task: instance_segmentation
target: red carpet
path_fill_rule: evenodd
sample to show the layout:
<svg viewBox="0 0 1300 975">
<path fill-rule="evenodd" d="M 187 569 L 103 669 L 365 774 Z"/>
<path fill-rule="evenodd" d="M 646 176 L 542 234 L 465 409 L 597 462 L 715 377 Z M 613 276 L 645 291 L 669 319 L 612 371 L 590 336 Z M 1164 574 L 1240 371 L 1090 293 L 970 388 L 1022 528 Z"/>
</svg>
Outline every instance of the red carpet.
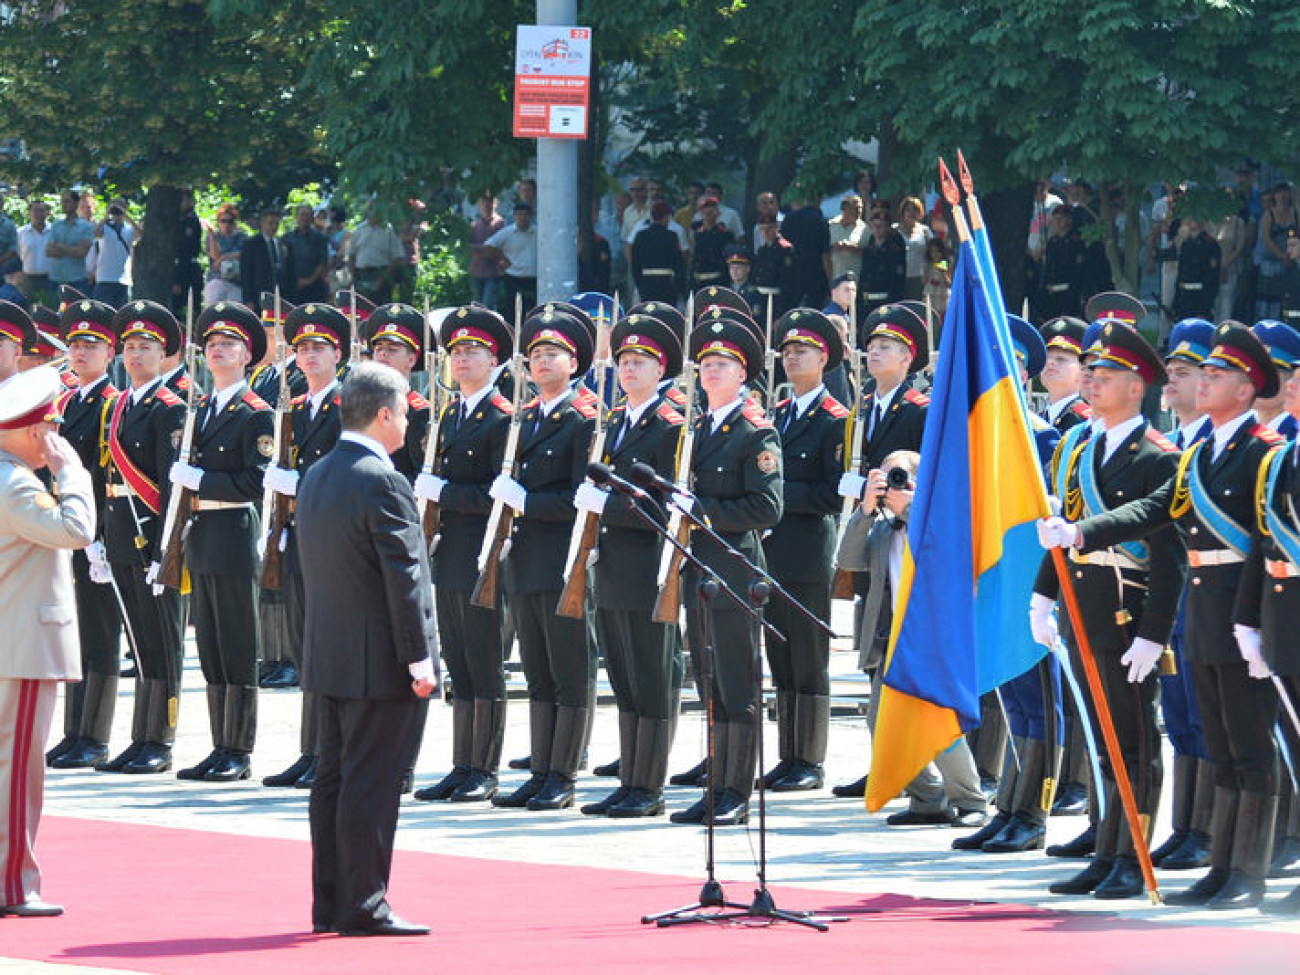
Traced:
<svg viewBox="0 0 1300 975">
<path fill-rule="evenodd" d="M 301 842 L 50 817 L 43 823 L 38 852 L 44 867 L 46 895 L 69 909 L 60 919 L 0 919 L 0 957 L 163 973 L 421 972 L 706 972 L 730 973 L 821 971 L 1011 973 L 1030 971 L 1062 975 L 1111 973 L 1271 973 L 1300 971 L 1300 939 L 1280 934 L 1147 923 L 997 905 L 775 888 L 777 906 L 836 911 L 853 917 L 824 935 L 785 924 L 761 928 L 713 925 L 664 930 L 639 924 L 640 915 L 693 900 L 701 878 L 675 878 L 592 868 L 542 866 L 409 852 L 397 853 L 391 899 L 400 915 L 434 925 L 431 938 L 351 940 L 309 933 L 309 847 Z M 747 902 L 752 883 L 727 883 L 728 896 Z"/>
</svg>

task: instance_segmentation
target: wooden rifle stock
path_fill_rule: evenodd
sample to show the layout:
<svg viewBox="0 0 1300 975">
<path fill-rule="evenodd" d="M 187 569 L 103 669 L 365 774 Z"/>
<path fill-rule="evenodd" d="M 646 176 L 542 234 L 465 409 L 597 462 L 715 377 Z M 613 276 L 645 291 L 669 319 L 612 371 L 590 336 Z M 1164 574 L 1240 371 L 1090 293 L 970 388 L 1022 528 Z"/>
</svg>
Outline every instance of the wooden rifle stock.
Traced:
<svg viewBox="0 0 1300 975">
<path fill-rule="evenodd" d="M 499 501 L 494 503 L 494 514 L 499 510 L 499 516 L 496 520 L 496 529 L 490 534 L 491 541 L 486 554 L 486 561 L 480 566 L 480 574 L 471 595 L 471 604 L 481 608 L 495 608 L 498 598 L 500 571 L 504 555 L 503 551 L 505 544 L 511 533 L 514 515 L 513 509 Z M 489 521 L 489 531 L 493 527 Z"/>
<path fill-rule="evenodd" d="M 862 463 L 867 425 L 863 418 L 862 402 L 863 374 L 861 351 L 853 350 L 855 383 L 856 387 L 854 394 L 859 407 L 853 412 L 854 422 L 852 449 L 848 468 L 849 472 L 858 473 Z M 837 568 L 832 585 L 832 599 L 853 600 L 855 593 L 853 573 Z M 859 502 L 852 498 L 844 498 L 837 531 L 836 551 L 837 555 L 851 517 Z"/>
<path fill-rule="evenodd" d="M 184 574 L 184 541 L 193 512 L 194 493 L 188 490 L 174 487 L 170 494 L 159 540 L 162 550 L 159 557 L 158 583 L 178 591 L 182 587 Z M 191 456 L 195 427 L 195 383 L 194 368 L 195 352 L 193 328 L 193 306 L 191 301 L 187 306 L 186 339 L 186 363 L 190 384 L 187 395 L 186 412 L 180 448 L 175 462 L 188 465 Z"/>
<path fill-rule="evenodd" d="M 433 360 L 433 365 L 428 364 L 430 357 L 426 357 L 426 370 L 429 376 L 430 421 L 421 473 L 432 474 L 436 460 L 437 442 L 440 435 L 443 408 L 441 388 L 438 384 L 438 375 L 441 371 L 442 355 L 441 350 Z M 439 505 L 435 502 L 422 498 L 418 501 L 421 511 L 421 519 L 426 548 L 431 547 L 439 525 Z M 428 313 L 427 308 L 425 313 L 426 333 L 425 338 L 426 348 L 429 341 Z"/>
<path fill-rule="evenodd" d="M 662 550 L 658 578 L 659 590 L 652 617 L 656 622 L 674 624 L 678 622 L 681 604 L 681 570 L 684 557 L 679 547 L 666 544 Z M 683 371 L 683 376 L 687 398 L 682 437 L 682 444 L 678 459 L 676 485 L 683 490 L 689 488 L 694 443 L 695 365 L 688 358 Z M 690 523 L 676 510 L 672 508 L 667 531 L 683 549 L 688 545 L 690 538 Z"/>
<path fill-rule="evenodd" d="M 580 536 L 573 563 L 569 569 L 561 595 L 556 608 L 556 613 L 567 618 L 583 619 L 586 597 L 587 563 L 591 552 L 595 549 L 599 535 L 599 516 L 591 512 L 583 511 L 575 525 L 575 531 L 580 525 Z"/>
</svg>

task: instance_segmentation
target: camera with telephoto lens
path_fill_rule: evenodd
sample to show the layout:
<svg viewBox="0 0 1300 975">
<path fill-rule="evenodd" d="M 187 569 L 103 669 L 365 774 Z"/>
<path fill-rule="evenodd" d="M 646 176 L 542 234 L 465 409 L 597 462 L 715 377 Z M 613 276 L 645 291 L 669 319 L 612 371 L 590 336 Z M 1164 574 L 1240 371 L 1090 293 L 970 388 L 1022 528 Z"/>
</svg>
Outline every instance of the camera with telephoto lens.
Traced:
<svg viewBox="0 0 1300 975">
<path fill-rule="evenodd" d="M 887 472 L 886 479 L 886 486 L 887 490 L 906 490 L 910 488 L 911 484 L 911 475 L 905 468 L 899 467 L 893 467 Z"/>
</svg>

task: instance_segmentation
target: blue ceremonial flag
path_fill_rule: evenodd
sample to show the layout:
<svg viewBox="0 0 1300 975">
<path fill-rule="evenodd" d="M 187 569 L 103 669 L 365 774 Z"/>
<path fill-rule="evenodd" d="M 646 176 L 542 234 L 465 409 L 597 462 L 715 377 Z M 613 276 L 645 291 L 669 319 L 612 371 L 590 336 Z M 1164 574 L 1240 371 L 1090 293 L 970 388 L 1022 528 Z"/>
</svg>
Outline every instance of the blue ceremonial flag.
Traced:
<svg viewBox="0 0 1300 975">
<path fill-rule="evenodd" d="M 899 793 L 924 765 L 979 723 L 979 696 L 1031 668 L 1047 650 L 1033 640 L 1027 616 L 1032 586 L 1042 556 L 1034 522 L 1050 513 L 992 256 L 981 225 L 961 245 L 939 350 L 937 368 L 926 424 L 878 716 L 867 797 L 868 808 L 874 812 Z M 965 221 L 955 208 L 960 236 L 965 237 Z"/>
</svg>

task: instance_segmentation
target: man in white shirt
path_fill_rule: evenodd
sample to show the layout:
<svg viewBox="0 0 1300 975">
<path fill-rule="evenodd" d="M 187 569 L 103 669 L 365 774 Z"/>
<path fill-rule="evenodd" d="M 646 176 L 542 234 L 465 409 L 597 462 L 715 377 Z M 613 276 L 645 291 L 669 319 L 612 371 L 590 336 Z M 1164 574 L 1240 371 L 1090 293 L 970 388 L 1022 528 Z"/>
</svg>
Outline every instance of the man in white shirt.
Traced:
<svg viewBox="0 0 1300 975">
<path fill-rule="evenodd" d="M 130 216 L 122 199 L 116 199 L 110 204 L 106 218 L 95 227 L 97 257 L 95 271 L 94 299 L 114 307 L 120 307 L 129 301 L 130 266 L 133 250 L 138 238 L 139 226 Z"/>
<path fill-rule="evenodd" d="M 520 199 L 514 206 L 514 222 L 498 231 L 483 243 L 483 250 L 488 257 L 500 260 L 504 265 L 504 301 L 503 310 L 508 321 L 513 315 L 517 295 L 521 297 L 522 311 L 526 313 L 537 305 L 537 272 L 538 260 L 536 227 L 532 224 L 533 212 L 532 205 Z"/>
</svg>

